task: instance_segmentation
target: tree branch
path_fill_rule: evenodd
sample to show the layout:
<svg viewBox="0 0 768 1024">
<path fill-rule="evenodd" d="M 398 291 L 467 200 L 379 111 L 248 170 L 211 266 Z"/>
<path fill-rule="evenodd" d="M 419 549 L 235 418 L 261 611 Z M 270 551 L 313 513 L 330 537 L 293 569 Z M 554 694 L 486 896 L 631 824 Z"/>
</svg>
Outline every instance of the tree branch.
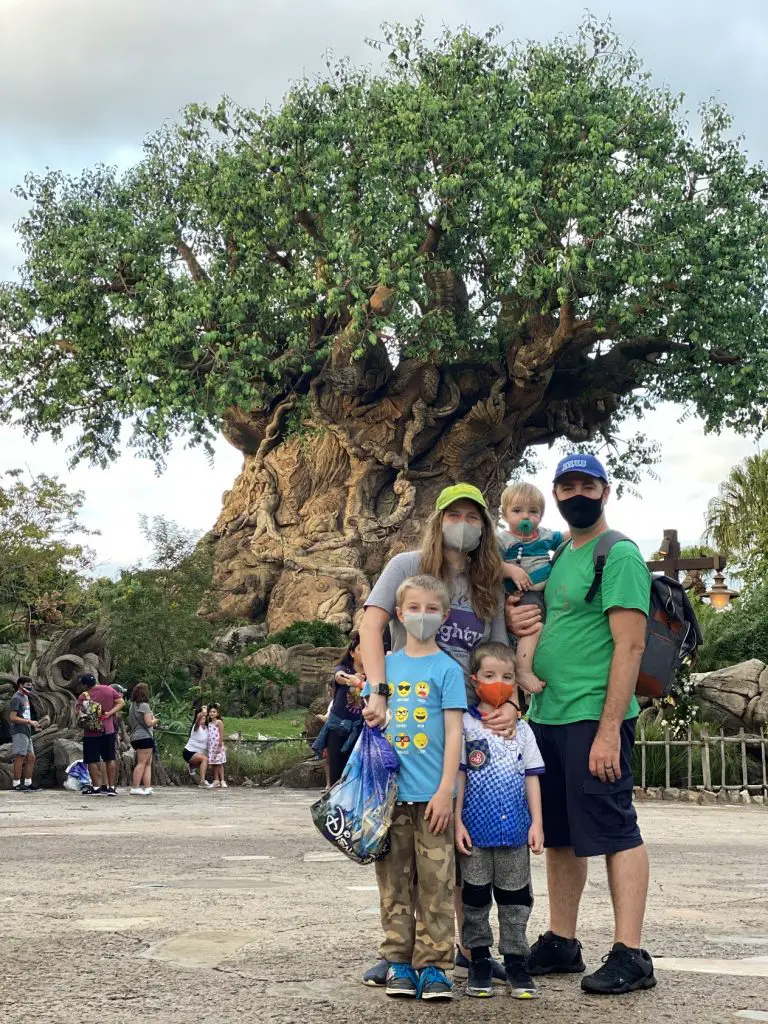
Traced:
<svg viewBox="0 0 768 1024">
<path fill-rule="evenodd" d="M 176 247 L 188 268 L 190 275 L 195 282 L 205 281 L 209 280 L 208 276 L 199 263 L 191 248 L 190 248 L 179 235 L 175 242 Z"/>
</svg>

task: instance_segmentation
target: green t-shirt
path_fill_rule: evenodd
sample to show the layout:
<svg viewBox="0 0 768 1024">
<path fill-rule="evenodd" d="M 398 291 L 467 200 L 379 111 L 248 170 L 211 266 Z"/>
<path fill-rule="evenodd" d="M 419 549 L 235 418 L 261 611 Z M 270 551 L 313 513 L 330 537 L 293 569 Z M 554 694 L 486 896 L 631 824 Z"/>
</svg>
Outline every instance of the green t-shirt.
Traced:
<svg viewBox="0 0 768 1024">
<path fill-rule="evenodd" d="M 531 698 L 530 720 L 540 724 L 558 725 L 587 720 L 599 720 L 603 710 L 614 647 L 607 612 L 613 608 L 636 609 L 647 615 L 650 601 L 650 574 L 638 548 L 631 542 L 617 542 L 608 555 L 601 585 L 593 602 L 589 604 L 584 601 L 594 577 L 594 548 L 599 538 L 575 550 L 570 544 L 555 563 L 544 593 L 547 615 L 534 660 L 534 673 L 547 684 L 545 689 Z M 639 705 L 633 695 L 625 718 L 633 718 L 639 714 Z"/>
</svg>

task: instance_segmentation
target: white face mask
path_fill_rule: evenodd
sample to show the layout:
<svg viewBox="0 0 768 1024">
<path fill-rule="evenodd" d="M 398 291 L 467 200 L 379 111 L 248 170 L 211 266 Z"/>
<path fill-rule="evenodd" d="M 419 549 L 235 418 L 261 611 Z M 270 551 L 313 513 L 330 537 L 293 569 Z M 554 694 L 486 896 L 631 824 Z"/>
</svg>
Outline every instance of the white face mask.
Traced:
<svg viewBox="0 0 768 1024">
<path fill-rule="evenodd" d="M 438 613 L 403 613 L 403 625 L 407 632 L 415 639 L 419 641 L 423 641 L 431 639 L 436 635 L 443 621 L 443 616 Z"/>
<path fill-rule="evenodd" d="M 466 553 L 476 550 L 480 543 L 482 535 L 482 527 L 469 524 L 465 522 L 456 522 L 454 523 L 444 523 L 442 527 L 443 540 L 447 547 L 457 551 Z"/>
</svg>

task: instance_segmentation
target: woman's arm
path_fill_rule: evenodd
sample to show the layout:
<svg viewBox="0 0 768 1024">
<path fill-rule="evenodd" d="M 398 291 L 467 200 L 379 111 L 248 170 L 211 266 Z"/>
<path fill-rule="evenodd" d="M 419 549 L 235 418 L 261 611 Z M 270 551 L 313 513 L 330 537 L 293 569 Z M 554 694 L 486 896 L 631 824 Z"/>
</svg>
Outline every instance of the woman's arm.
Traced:
<svg viewBox="0 0 768 1024">
<path fill-rule="evenodd" d="M 386 681 L 385 658 L 383 639 L 383 632 L 391 617 L 389 613 L 383 609 L 375 606 L 370 606 L 365 610 L 360 627 L 360 651 L 366 677 L 372 688 Z M 363 712 L 366 722 L 372 726 L 383 726 L 386 719 L 387 701 L 386 697 L 372 693 Z"/>
</svg>

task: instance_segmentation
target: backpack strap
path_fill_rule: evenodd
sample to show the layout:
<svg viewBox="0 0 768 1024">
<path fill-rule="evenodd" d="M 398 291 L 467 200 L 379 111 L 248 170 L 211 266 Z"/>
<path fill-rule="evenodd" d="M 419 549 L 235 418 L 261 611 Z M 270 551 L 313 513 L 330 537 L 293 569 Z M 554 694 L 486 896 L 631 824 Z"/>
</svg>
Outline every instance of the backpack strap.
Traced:
<svg viewBox="0 0 768 1024">
<path fill-rule="evenodd" d="M 618 531 L 610 530 L 600 536 L 596 545 L 593 556 L 594 568 L 594 575 L 592 583 L 585 598 L 585 603 L 592 603 L 600 588 L 604 571 L 608 556 L 615 544 L 621 541 L 635 542 Z"/>
<path fill-rule="evenodd" d="M 560 556 L 570 544 L 570 540 L 566 540 L 561 543 L 557 548 L 554 553 L 551 562 L 552 567 Z"/>
</svg>

